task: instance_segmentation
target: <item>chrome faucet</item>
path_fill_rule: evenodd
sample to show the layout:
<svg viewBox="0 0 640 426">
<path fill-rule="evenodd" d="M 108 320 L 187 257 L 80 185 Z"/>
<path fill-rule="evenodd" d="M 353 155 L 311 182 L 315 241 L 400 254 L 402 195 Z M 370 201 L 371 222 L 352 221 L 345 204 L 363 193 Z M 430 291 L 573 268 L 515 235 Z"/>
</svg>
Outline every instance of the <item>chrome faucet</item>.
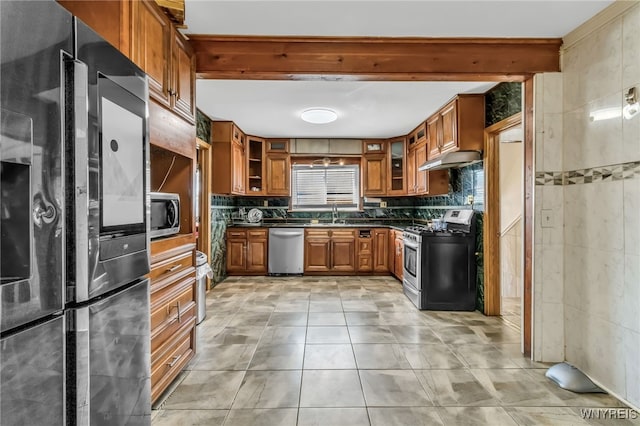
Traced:
<svg viewBox="0 0 640 426">
<path fill-rule="evenodd" d="M 337 203 L 333 203 L 332 208 L 332 224 L 335 224 L 337 219 L 338 215 Z"/>
</svg>

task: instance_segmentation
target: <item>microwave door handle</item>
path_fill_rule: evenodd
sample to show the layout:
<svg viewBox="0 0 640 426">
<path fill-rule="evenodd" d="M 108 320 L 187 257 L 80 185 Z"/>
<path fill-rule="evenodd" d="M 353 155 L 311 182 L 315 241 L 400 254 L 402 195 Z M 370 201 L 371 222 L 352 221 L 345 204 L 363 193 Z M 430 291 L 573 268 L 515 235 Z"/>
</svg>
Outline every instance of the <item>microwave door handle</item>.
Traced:
<svg viewBox="0 0 640 426">
<path fill-rule="evenodd" d="M 72 94 L 73 133 L 72 138 L 74 161 L 74 179 L 73 183 L 74 203 L 74 211 L 73 224 L 74 228 L 76 261 L 75 280 L 76 301 L 87 300 L 89 289 L 88 282 L 89 277 L 88 264 L 89 240 L 88 224 L 89 214 L 89 203 L 88 184 L 89 178 L 88 155 L 88 131 L 89 127 L 88 110 L 88 70 L 87 65 L 77 60 L 70 60 L 73 87 Z"/>
</svg>

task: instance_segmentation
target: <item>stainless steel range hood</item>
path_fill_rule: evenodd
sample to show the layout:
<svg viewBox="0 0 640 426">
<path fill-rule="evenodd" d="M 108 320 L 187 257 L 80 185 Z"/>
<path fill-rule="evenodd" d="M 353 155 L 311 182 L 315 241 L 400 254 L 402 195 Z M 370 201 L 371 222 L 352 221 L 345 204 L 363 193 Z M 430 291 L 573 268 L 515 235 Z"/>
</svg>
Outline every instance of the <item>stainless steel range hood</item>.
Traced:
<svg viewBox="0 0 640 426">
<path fill-rule="evenodd" d="M 428 161 L 419 166 L 418 171 L 435 170 L 439 170 L 462 167 L 482 160 L 481 152 L 473 150 L 474 151 L 459 151 L 447 153 L 442 155 L 436 159 Z"/>
</svg>

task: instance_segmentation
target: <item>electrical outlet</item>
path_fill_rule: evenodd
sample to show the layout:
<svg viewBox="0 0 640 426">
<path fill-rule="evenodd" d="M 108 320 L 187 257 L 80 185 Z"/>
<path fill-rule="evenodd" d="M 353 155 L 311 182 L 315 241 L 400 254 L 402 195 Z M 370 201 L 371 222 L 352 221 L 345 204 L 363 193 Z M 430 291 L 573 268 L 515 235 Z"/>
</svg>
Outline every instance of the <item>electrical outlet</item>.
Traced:
<svg viewBox="0 0 640 426">
<path fill-rule="evenodd" d="M 473 204 L 474 200 L 474 196 L 472 195 L 467 195 L 467 198 L 466 203 L 470 205 Z"/>
<path fill-rule="evenodd" d="M 263 202 L 263 206 L 266 207 L 268 207 L 268 200 L 264 200 Z"/>
<path fill-rule="evenodd" d="M 380 208 L 386 208 L 387 206 L 387 202 L 385 201 L 381 201 L 380 204 Z"/>
</svg>

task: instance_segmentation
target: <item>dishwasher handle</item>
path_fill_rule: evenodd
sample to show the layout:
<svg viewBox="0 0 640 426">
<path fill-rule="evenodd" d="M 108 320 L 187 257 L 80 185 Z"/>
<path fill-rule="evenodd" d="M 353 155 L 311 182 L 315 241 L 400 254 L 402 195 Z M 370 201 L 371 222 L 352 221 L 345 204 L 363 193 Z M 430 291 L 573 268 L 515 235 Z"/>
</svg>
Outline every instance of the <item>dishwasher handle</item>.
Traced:
<svg viewBox="0 0 640 426">
<path fill-rule="evenodd" d="M 269 236 L 282 237 L 300 237 L 304 236 L 304 231 L 300 232 L 294 231 L 271 231 Z"/>
</svg>

